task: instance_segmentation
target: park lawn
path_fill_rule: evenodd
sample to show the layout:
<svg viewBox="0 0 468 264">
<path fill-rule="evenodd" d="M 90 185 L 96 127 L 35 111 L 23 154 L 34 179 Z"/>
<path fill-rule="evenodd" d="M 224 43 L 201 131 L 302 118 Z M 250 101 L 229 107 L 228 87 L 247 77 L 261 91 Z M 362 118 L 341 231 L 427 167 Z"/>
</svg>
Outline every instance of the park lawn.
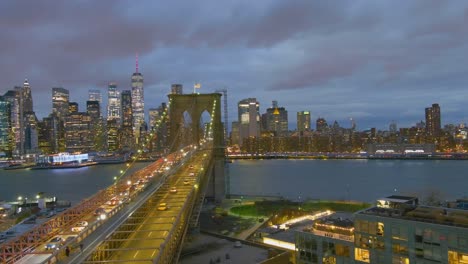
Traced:
<svg viewBox="0 0 468 264">
<path fill-rule="evenodd" d="M 285 210 L 299 210 L 307 212 L 311 212 L 327 210 L 338 211 L 350 212 L 354 212 L 370 207 L 371 205 L 367 203 L 363 203 L 335 201 L 312 201 L 301 203 L 286 201 L 275 201 L 273 202 L 269 201 L 256 202 L 255 205 L 252 204 L 233 207 L 230 209 L 230 213 L 242 216 L 251 216 L 255 217 L 264 216 L 270 216 L 278 213 Z"/>
</svg>

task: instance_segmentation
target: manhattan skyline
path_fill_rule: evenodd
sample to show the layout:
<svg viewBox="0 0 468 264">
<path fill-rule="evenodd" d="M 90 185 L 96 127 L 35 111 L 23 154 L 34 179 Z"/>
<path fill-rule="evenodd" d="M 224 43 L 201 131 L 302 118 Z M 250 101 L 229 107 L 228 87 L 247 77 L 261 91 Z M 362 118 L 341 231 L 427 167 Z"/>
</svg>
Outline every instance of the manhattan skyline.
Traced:
<svg viewBox="0 0 468 264">
<path fill-rule="evenodd" d="M 274 99 L 289 112 L 290 128 L 295 128 L 295 112 L 309 110 L 313 120 L 323 116 L 329 122 L 336 120 L 344 127 L 348 127 L 351 116 L 361 130 L 371 127 L 386 129 L 391 121 L 395 120 L 399 127 L 408 127 L 424 119 L 424 107 L 438 102 L 442 108 L 442 124 L 468 122 L 463 99 L 468 85 L 467 68 L 464 64 L 468 56 L 467 28 L 468 16 L 468 3 L 460 1 L 443 2 L 433 1 L 416 1 L 400 3 L 385 1 L 374 3 L 360 1 L 333 3 L 322 1 L 281 1 L 220 3 L 213 1 L 180 4 L 147 1 L 135 3 L 111 1 L 68 3 L 14 1 L 0 4 L 0 28 L 3 33 L 0 37 L 0 69 L 3 74 L 1 84 L 3 93 L 28 79 L 34 100 L 34 109 L 40 119 L 51 112 L 52 87 L 62 87 L 70 91 L 70 101 L 79 102 L 82 111 L 90 89 L 99 89 L 105 96 L 108 82 L 116 82 L 119 90 L 131 90 L 131 75 L 135 70 L 135 54 L 139 53 L 139 70 L 145 77 L 145 113 L 166 101 L 172 83 L 183 83 L 185 93 L 189 93 L 195 83 L 202 83 L 201 94 L 227 87 L 229 99 L 229 121 L 237 120 L 237 101 L 251 97 L 257 98 L 263 114 Z"/>
</svg>

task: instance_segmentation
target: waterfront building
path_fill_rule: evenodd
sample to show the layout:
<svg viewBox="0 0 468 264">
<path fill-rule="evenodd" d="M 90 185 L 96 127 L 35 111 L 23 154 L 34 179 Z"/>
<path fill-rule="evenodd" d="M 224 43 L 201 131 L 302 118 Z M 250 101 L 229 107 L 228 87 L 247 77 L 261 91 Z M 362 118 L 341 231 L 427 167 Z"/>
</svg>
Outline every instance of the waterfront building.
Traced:
<svg viewBox="0 0 468 264">
<path fill-rule="evenodd" d="M 140 126 L 145 122 L 144 103 L 143 75 L 138 71 L 138 58 L 137 56 L 136 65 L 136 71 L 132 74 L 131 81 L 131 89 L 132 87 L 131 93 L 132 101 L 133 123 L 133 130 L 135 139 L 138 139 L 139 137 Z"/>
<path fill-rule="evenodd" d="M 310 112 L 308 111 L 299 111 L 301 112 L 297 112 L 297 129 L 299 132 L 310 131 L 311 129 L 311 119 Z"/>
<path fill-rule="evenodd" d="M 254 98 L 248 98 L 242 100 L 238 102 L 238 110 L 239 132 L 239 144 L 242 145 L 245 138 L 254 137 L 259 137 L 260 133 L 260 125 L 259 102 Z"/>
<path fill-rule="evenodd" d="M 73 114 L 78 112 L 79 110 L 79 106 L 77 102 L 71 102 L 69 103 L 68 114 Z"/>
<path fill-rule="evenodd" d="M 306 229 L 296 234 L 296 259 L 298 264 L 313 263 L 402 263 L 406 264 L 413 263 L 439 263 L 456 264 L 467 263 L 468 257 L 468 210 L 426 206 L 420 205 L 416 197 L 410 197 L 393 195 L 385 198 L 378 199 L 375 206 L 355 213 L 353 224 L 341 225 L 327 219 L 316 223 L 312 229 Z"/>
<path fill-rule="evenodd" d="M 183 94 L 183 85 L 181 84 L 172 84 L 171 87 L 171 94 Z"/>
<path fill-rule="evenodd" d="M 353 216 L 352 215 L 344 217 L 337 214 L 336 214 L 319 219 L 312 224 L 296 232 L 295 238 L 296 264 L 323 263 L 361 263 L 355 261 L 354 252 L 354 224 L 352 220 Z"/>
<path fill-rule="evenodd" d="M 121 102 L 122 116 L 121 137 L 121 141 L 120 146 L 124 149 L 128 150 L 132 149 L 135 143 L 133 129 L 133 122 L 132 99 L 132 92 L 129 90 L 124 90 L 121 94 Z"/>
<path fill-rule="evenodd" d="M 14 136 L 11 129 L 11 112 L 10 103 L 4 96 L 0 96 L 0 148 L 1 156 L 11 157 L 13 152 L 14 144 L 13 140 Z"/>
<path fill-rule="evenodd" d="M 69 91 L 66 89 L 59 87 L 56 87 L 52 88 L 52 113 L 53 113 L 62 121 L 64 121 L 69 111 Z"/>
<path fill-rule="evenodd" d="M 286 136 L 288 133 L 288 115 L 286 109 L 283 107 L 278 107 L 277 101 L 272 101 L 272 107 L 267 108 L 266 112 L 262 116 L 263 130 L 273 132 L 275 136 Z"/>
<path fill-rule="evenodd" d="M 425 109 L 426 126 L 426 133 L 428 136 L 435 137 L 439 136 L 441 131 L 441 121 L 440 106 L 437 104 L 433 104 L 432 107 L 429 107 Z"/>
<path fill-rule="evenodd" d="M 91 117 L 85 112 L 75 112 L 68 115 L 66 119 L 65 126 L 65 139 L 66 151 L 73 152 L 88 152 L 92 150 L 93 144 L 93 140 L 91 128 Z"/>
<path fill-rule="evenodd" d="M 21 120 L 22 115 L 23 111 L 20 107 L 20 91 L 16 90 L 10 90 L 5 93 L 4 99 L 10 103 L 10 114 L 11 130 L 13 138 L 13 144 L 12 155 L 17 156 L 21 155 L 23 151 L 24 143 L 24 130 L 23 126 L 24 124 Z"/>
<path fill-rule="evenodd" d="M 110 82 L 108 86 L 108 96 L 107 115 L 107 119 L 108 121 L 113 120 L 117 120 L 117 124 L 120 124 L 121 114 L 121 102 L 120 91 L 117 90 L 117 84 L 113 82 Z"/>
<path fill-rule="evenodd" d="M 390 155 L 394 154 L 405 155 L 429 155 L 435 152 L 435 144 L 407 144 L 403 143 L 399 144 L 395 143 L 372 143 L 367 145 L 367 153 L 371 155 Z"/>
</svg>

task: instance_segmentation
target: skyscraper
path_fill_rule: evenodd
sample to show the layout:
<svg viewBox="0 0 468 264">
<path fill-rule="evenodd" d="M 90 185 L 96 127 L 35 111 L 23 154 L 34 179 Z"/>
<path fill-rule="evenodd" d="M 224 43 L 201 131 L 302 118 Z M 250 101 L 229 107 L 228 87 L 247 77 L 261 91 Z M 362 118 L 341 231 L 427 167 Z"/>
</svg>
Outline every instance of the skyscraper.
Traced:
<svg viewBox="0 0 468 264">
<path fill-rule="evenodd" d="M 139 133 L 141 124 L 145 121 L 144 108 L 144 95 L 143 82 L 143 78 L 142 74 L 138 72 L 138 57 L 136 57 L 136 72 L 132 74 L 131 81 L 131 85 L 132 89 L 131 93 L 132 99 L 133 123 L 133 129 L 135 138 L 139 139 Z"/>
<path fill-rule="evenodd" d="M 22 150 L 24 145 L 24 132 L 22 118 L 21 120 L 22 114 L 22 110 L 20 107 L 20 91 L 16 90 L 9 90 L 4 94 L 4 99 L 10 103 L 10 117 L 11 127 L 14 145 L 12 151 L 14 155 L 18 155 L 22 154 Z"/>
<path fill-rule="evenodd" d="M 324 132 L 328 130 L 328 126 L 327 121 L 323 118 L 319 117 L 316 121 L 316 130 L 319 132 Z"/>
<path fill-rule="evenodd" d="M 69 109 L 69 91 L 66 89 L 59 87 L 54 87 L 56 88 L 52 88 L 52 111 L 60 120 L 64 120 L 68 113 Z"/>
<path fill-rule="evenodd" d="M 92 89 L 88 91 L 88 101 L 97 101 L 99 104 L 100 109 L 99 110 L 100 116 L 102 113 L 102 112 L 101 108 L 103 104 L 102 95 L 100 90 Z"/>
<path fill-rule="evenodd" d="M 271 132 L 274 132 L 275 136 L 283 136 L 287 135 L 288 131 L 288 115 L 286 109 L 283 107 L 278 107 L 278 102 L 276 101 L 272 101 L 272 107 L 267 109 L 266 113 L 264 115 L 265 125 L 264 129 Z"/>
<path fill-rule="evenodd" d="M 301 112 L 297 112 L 297 129 L 299 132 L 308 131 L 311 129 L 311 121 L 310 112 L 308 111 L 299 111 Z"/>
<path fill-rule="evenodd" d="M 183 94 L 183 88 L 182 84 L 172 84 L 171 87 L 171 94 Z"/>
<path fill-rule="evenodd" d="M 132 92 L 129 90 L 124 90 L 121 94 L 121 100 L 122 118 L 121 141 L 120 146 L 125 149 L 129 149 L 133 148 L 134 144 L 133 122 L 132 99 Z"/>
<path fill-rule="evenodd" d="M 93 89 L 88 91 L 88 101 L 98 101 L 100 105 L 101 103 L 102 105 L 102 95 L 100 90 L 97 90 Z"/>
<path fill-rule="evenodd" d="M 90 100 L 86 102 L 86 110 L 88 114 L 91 118 L 91 122 L 93 123 L 97 123 L 99 120 L 101 114 L 100 113 L 100 105 L 99 101 L 92 101 Z"/>
<path fill-rule="evenodd" d="M 120 93 L 117 89 L 117 84 L 112 82 L 108 84 L 108 95 L 107 116 L 107 120 L 117 120 L 117 123 L 120 124 L 121 114 L 121 102 Z"/>
<path fill-rule="evenodd" d="M 23 111 L 26 112 L 33 112 L 33 103 L 32 96 L 31 92 L 30 85 L 27 79 L 26 78 L 23 84 L 22 94 L 23 100 Z"/>
<path fill-rule="evenodd" d="M 6 156 L 11 157 L 13 148 L 13 135 L 11 132 L 11 117 L 10 102 L 2 96 L 0 96 L 0 151 L 4 153 L 1 153 Z"/>
<path fill-rule="evenodd" d="M 427 135 L 434 137 L 436 137 L 440 135 L 441 127 L 441 119 L 440 106 L 437 104 L 432 104 L 432 107 L 429 107 L 425 109 L 426 126 L 426 131 Z"/>
<path fill-rule="evenodd" d="M 239 133 L 239 144 L 242 145 L 244 138 L 253 137 L 258 137 L 260 134 L 260 123 L 259 104 L 255 98 L 248 98 L 240 101 L 239 100 L 238 107 Z"/>
<path fill-rule="evenodd" d="M 122 120 L 122 127 L 132 127 L 133 125 L 133 121 L 132 100 L 132 92 L 129 90 L 125 90 L 121 92 L 121 100 Z"/>
</svg>

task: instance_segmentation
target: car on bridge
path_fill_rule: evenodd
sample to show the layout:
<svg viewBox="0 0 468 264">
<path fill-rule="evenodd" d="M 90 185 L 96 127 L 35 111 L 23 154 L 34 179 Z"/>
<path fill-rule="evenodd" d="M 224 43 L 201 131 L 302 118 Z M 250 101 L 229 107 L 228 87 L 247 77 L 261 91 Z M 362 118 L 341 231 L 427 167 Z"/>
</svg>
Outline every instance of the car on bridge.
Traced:
<svg viewBox="0 0 468 264">
<path fill-rule="evenodd" d="M 177 193 L 177 191 L 176 187 L 172 187 L 169 192 L 172 193 Z"/>
<path fill-rule="evenodd" d="M 189 181 L 188 180 L 184 180 L 183 184 L 186 185 L 190 184 L 189 183 Z"/>
<path fill-rule="evenodd" d="M 160 203 L 157 209 L 159 211 L 164 211 L 168 209 L 167 203 Z"/>
<path fill-rule="evenodd" d="M 74 227 L 72 227 L 71 231 L 77 233 L 81 232 L 82 231 L 88 226 L 88 222 L 86 221 L 82 221 L 78 222 Z"/>
<path fill-rule="evenodd" d="M 57 236 L 53 238 L 46 244 L 45 249 L 48 250 L 53 249 L 58 250 L 62 244 L 64 242 L 62 237 L 58 236 Z"/>
</svg>

